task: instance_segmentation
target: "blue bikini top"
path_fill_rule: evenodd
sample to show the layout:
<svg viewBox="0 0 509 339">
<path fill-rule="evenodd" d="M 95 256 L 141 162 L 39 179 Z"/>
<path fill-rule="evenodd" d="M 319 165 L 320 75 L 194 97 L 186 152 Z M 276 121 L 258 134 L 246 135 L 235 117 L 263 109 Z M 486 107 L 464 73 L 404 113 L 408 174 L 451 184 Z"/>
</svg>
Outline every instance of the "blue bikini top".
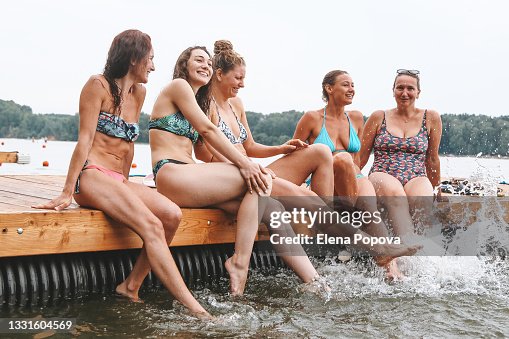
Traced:
<svg viewBox="0 0 509 339">
<path fill-rule="evenodd" d="M 181 136 L 185 136 L 191 140 L 193 144 L 197 142 L 199 135 L 198 133 L 180 111 L 176 112 L 176 113 L 159 118 L 155 119 L 149 121 L 148 128 L 161 130 Z"/>
<path fill-rule="evenodd" d="M 97 131 L 112 137 L 120 138 L 129 142 L 134 142 L 138 137 L 140 132 L 138 123 L 127 123 L 118 115 L 100 111 L 99 115 L 96 130 Z"/>
<path fill-rule="evenodd" d="M 331 150 L 332 153 L 344 152 L 355 153 L 359 151 L 361 147 L 361 144 L 357 134 L 351 122 L 347 113 L 345 111 L 349 124 L 349 142 L 348 146 L 346 150 L 343 149 L 337 150 L 335 144 L 331 139 L 326 129 L 326 110 L 324 107 L 324 118 L 322 127 L 319 134 L 313 143 L 319 143 L 327 145 Z"/>
</svg>

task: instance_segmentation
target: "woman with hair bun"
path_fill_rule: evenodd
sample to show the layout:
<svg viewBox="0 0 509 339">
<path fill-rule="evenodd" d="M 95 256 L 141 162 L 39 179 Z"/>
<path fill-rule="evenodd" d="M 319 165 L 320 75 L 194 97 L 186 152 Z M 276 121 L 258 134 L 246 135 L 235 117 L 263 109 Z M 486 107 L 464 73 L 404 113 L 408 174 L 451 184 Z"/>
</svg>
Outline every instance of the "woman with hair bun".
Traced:
<svg viewBox="0 0 509 339">
<path fill-rule="evenodd" d="M 320 193 L 324 197 L 331 197 L 333 193 L 332 160 L 331 152 L 327 146 L 318 144 L 309 146 L 300 140 L 294 139 L 287 143 L 280 146 L 267 146 L 259 144 L 254 141 L 249 128 L 245 111 L 241 101 L 237 95 L 240 88 L 244 87 L 244 81 L 246 64 L 243 58 L 233 50 L 233 45 L 229 41 L 221 40 L 215 43 L 214 48 L 213 67 L 214 71 L 210 88 L 211 98 L 209 109 L 209 118 L 238 150 L 247 157 L 267 157 L 279 154 L 286 154 L 267 167 L 277 175 L 273 181 L 272 196 L 283 198 L 282 202 L 286 207 L 297 208 L 304 208 L 309 211 L 319 211 L 330 210 L 326 204 L 316 193 Z M 394 257 L 414 254 L 421 246 L 382 246 L 376 249 L 363 247 L 359 241 L 358 247 L 378 256 L 374 259 L 381 265 L 385 265 Z M 357 233 L 364 237 L 368 235 L 347 223 L 334 224 L 325 223 L 319 226 L 320 230 L 331 235 L 351 237 Z M 198 144 L 195 147 L 196 156 L 201 160 L 207 162 L 229 162 L 206 140 L 202 145 Z M 300 186 L 310 174 L 314 174 L 312 186 L 314 192 Z"/>
<path fill-rule="evenodd" d="M 151 268 L 168 291 L 197 317 L 209 317 L 208 313 L 195 299 L 185 285 L 167 245 L 172 240 L 181 218 L 181 212 L 178 206 L 163 195 L 143 185 L 131 182 L 127 179 L 134 153 L 134 142 L 139 134 L 138 122 L 147 89 L 141 84 L 147 83 L 149 73 L 155 70 L 153 59 L 154 55 L 150 37 L 146 34 L 137 30 L 127 30 L 116 36 L 111 45 L 103 74 L 91 76 L 82 89 L 79 105 L 80 126 L 78 140 L 72 156 L 62 193 L 52 201 L 33 207 L 60 210 L 70 206 L 73 197 L 80 206 L 98 209 L 116 221 L 124 224 L 139 235 L 143 241 L 143 248 L 130 276 L 116 288 L 117 292 L 135 301 L 138 301 L 138 290 L 137 272 Z"/>
</svg>

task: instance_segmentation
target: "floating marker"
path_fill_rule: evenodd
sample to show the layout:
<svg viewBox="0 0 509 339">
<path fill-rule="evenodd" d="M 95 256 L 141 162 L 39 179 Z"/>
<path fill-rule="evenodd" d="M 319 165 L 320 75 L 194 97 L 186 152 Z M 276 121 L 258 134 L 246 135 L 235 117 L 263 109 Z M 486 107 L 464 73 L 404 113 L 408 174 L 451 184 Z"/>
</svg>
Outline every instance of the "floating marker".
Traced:
<svg viewBox="0 0 509 339">
<path fill-rule="evenodd" d="M 44 166 L 42 167 L 48 167 L 49 166 L 49 162 L 47 161 L 43 161 L 42 165 Z"/>
<path fill-rule="evenodd" d="M 132 163 L 131 167 L 133 168 L 137 168 L 137 164 L 136 163 Z"/>
</svg>

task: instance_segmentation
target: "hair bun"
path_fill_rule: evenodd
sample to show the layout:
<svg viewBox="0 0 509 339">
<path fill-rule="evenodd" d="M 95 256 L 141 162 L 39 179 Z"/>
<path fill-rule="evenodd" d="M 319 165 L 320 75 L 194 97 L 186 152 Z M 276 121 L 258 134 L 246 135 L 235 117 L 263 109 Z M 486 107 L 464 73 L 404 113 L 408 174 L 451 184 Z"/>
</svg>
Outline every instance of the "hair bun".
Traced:
<svg viewBox="0 0 509 339">
<path fill-rule="evenodd" d="M 214 43 L 214 54 L 218 54 L 224 51 L 233 51 L 233 46 L 231 42 L 227 40 L 219 40 Z"/>
</svg>

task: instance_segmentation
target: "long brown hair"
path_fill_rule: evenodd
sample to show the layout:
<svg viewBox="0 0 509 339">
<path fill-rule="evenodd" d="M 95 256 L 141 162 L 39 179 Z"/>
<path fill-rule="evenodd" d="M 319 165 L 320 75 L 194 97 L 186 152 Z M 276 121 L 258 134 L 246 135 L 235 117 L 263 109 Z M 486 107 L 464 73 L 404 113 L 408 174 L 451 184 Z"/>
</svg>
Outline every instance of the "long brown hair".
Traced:
<svg viewBox="0 0 509 339">
<path fill-rule="evenodd" d="M 132 62 L 138 63 L 145 58 L 150 52 L 152 48 L 151 39 L 149 35 L 138 30 L 131 29 L 122 32 L 114 38 L 108 53 L 106 64 L 104 68 L 103 74 L 109 85 L 113 97 L 114 111 L 118 110 L 120 115 L 121 97 L 121 91 L 115 80 L 124 77 L 128 72 Z"/>
<path fill-rule="evenodd" d="M 207 53 L 210 58 L 210 54 L 207 49 L 203 46 L 194 46 L 186 49 L 181 53 L 176 62 L 174 69 L 173 75 L 173 79 L 181 78 L 188 81 L 189 75 L 187 67 L 187 64 L 191 56 L 192 50 L 200 49 Z M 195 96 L 198 104 L 202 110 L 206 114 L 208 113 L 210 101 L 210 96 L 209 89 L 210 81 L 209 83 L 199 88 Z"/>
</svg>

